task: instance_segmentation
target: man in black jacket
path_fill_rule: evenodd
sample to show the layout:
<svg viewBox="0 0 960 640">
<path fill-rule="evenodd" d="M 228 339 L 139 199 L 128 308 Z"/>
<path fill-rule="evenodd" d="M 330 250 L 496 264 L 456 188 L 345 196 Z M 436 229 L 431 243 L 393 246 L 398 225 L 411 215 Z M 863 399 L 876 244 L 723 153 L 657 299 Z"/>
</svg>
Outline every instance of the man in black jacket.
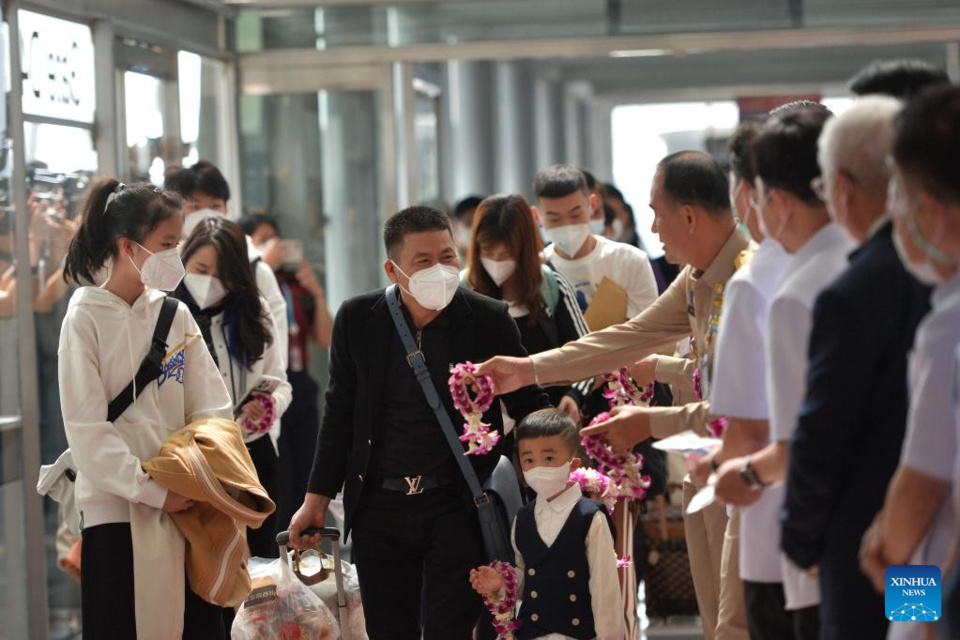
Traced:
<svg viewBox="0 0 960 640">
<path fill-rule="evenodd" d="M 905 430 L 907 405 L 907 357 L 919 322 L 929 309 L 929 291 L 904 270 L 893 243 L 891 222 L 885 216 L 889 174 L 886 159 L 892 147 L 893 121 L 901 106 L 893 98 L 874 96 L 861 99 L 848 111 L 827 124 L 820 139 L 819 159 L 823 178 L 818 187 L 833 218 L 862 246 L 850 256 L 850 267 L 816 299 L 810 340 L 806 398 L 798 417 L 798 428 L 791 446 L 781 544 L 786 555 L 801 568 L 821 573 L 820 639 L 885 638 L 887 624 L 883 600 L 860 570 L 857 557 L 862 536 L 883 504 L 886 488 L 897 466 Z"/>
<path fill-rule="evenodd" d="M 468 640 L 481 611 L 481 602 L 469 585 L 469 570 L 485 562 L 476 508 L 438 421 L 422 393 L 391 318 L 383 290 L 353 298 L 343 304 L 334 322 L 325 410 L 306 499 L 290 525 L 292 545 L 308 546 L 317 540 L 299 535 L 307 528 L 324 525 L 329 501 L 344 487 L 345 534 L 351 530 L 370 640 Z M 456 246 L 447 215 L 431 208 L 415 207 L 397 213 L 386 222 L 384 236 L 388 258 L 384 268 L 390 280 L 399 286 L 404 313 L 454 426 L 463 425 L 463 417 L 455 410 L 447 385 L 451 365 L 468 361 L 479 362 L 496 355 L 526 356 L 517 328 L 504 304 L 459 287 L 459 266 Z M 529 386 L 500 397 L 510 416 L 518 422 L 530 413 L 550 405 L 540 388 Z M 482 483 L 490 475 L 501 454 L 511 452 L 512 438 L 503 438 L 492 453 L 469 457 Z M 499 433 L 503 432 L 500 402 L 495 401 L 482 419 Z"/>
</svg>

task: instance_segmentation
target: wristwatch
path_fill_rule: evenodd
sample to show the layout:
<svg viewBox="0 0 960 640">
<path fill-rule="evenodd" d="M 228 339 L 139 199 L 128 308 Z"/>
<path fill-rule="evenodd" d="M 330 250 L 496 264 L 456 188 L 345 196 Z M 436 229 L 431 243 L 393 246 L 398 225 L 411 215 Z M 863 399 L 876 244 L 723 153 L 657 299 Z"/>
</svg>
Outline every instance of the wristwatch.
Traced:
<svg viewBox="0 0 960 640">
<path fill-rule="evenodd" d="M 740 474 L 747 487 L 755 491 L 760 491 L 769 486 L 768 483 L 764 483 L 760 478 L 753 466 L 751 458 L 747 457 L 742 464 L 740 468 Z"/>
</svg>

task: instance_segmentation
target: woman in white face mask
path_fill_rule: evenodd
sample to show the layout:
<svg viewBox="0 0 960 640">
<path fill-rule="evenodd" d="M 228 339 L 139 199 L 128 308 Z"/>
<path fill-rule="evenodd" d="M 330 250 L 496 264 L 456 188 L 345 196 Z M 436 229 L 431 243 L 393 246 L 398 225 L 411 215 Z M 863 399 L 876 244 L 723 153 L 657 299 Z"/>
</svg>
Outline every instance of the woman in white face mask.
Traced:
<svg viewBox="0 0 960 640">
<path fill-rule="evenodd" d="M 187 275 L 174 294 L 186 303 L 196 320 L 208 349 L 230 394 L 245 441 L 262 483 L 272 500 L 276 501 L 277 454 L 275 443 L 279 437 L 280 419 L 291 402 L 291 389 L 275 340 L 276 330 L 265 301 L 258 291 L 248 256 L 245 234 L 237 224 L 223 217 L 201 220 L 184 244 L 182 256 Z M 252 554 L 261 557 L 277 557 L 277 549 L 273 536 L 276 530 L 275 515 L 271 515 L 259 530 L 249 530 L 247 538 Z"/>
<path fill-rule="evenodd" d="M 525 349 L 532 354 L 559 347 L 584 335 L 589 332 L 572 289 L 563 277 L 549 266 L 541 263 L 542 245 L 529 203 L 521 195 L 495 195 L 483 201 L 475 211 L 473 231 L 468 256 L 468 267 L 462 274 L 463 283 L 472 290 L 508 303 L 510 313 L 517 323 Z M 551 387 L 546 390 L 553 403 L 578 420 L 579 408 L 590 387 L 588 381 L 567 387 Z"/>
<path fill-rule="evenodd" d="M 92 184 L 64 265 L 65 281 L 96 284 L 75 290 L 61 329 L 58 354 L 59 386 L 64 426 L 77 472 L 75 487 L 76 507 L 83 515 L 81 562 L 83 569 L 81 592 L 85 634 L 95 637 L 145 637 L 146 633 L 168 637 L 223 637 L 222 610 L 189 591 L 178 603 L 174 594 L 184 594 L 183 539 L 175 529 L 170 536 L 165 513 L 178 513 L 193 507 L 192 501 L 160 485 L 143 470 L 142 462 L 153 458 L 173 433 L 200 417 L 232 418 L 230 399 L 199 336 L 199 329 L 186 307 L 176 304 L 167 334 L 160 336 L 167 346 L 158 378 L 136 385 L 135 376 L 151 346 L 162 308 L 170 309 L 162 292 L 176 289 L 183 276 L 183 266 L 175 250 L 184 224 L 179 198 L 150 184 L 125 185 L 107 177 Z M 112 415 L 108 405 L 132 386 L 131 403 L 118 415 Z"/>
</svg>

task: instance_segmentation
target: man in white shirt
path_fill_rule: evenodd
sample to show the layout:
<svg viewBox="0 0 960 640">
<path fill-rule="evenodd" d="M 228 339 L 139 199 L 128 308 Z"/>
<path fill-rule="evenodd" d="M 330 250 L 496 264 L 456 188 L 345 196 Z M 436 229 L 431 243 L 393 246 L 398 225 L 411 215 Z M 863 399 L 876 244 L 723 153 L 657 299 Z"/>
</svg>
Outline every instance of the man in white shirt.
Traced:
<svg viewBox="0 0 960 640">
<path fill-rule="evenodd" d="M 861 552 L 861 566 L 879 592 L 883 592 L 887 566 L 906 564 L 933 564 L 945 571 L 958 534 L 954 502 L 950 495 L 958 458 L 958 441 L 955 351 L 960 340 L 960 186 L 955 177 L 955 157 L 960 138 L 960 89 L 949 85 L 924 93 L 909 103 L 898 118 L 893 149 L 894 166 L 888 206 L 894 219 L 896 248 L 905 267 L 923 284 L 934 286 L 931 313 L 920 323 L 909 365 L 910 404 L 906 434 L 899 466 L 887 491 L 883 508 L 865 535 Z M 891 623 L 888 639 L 917 637 L 920 631 L 914 623 Z"/>
<path fill-rule="evenodd" d="M 850 255 L 850 267 L 818 296 L 810 339 L 806 395 L 791 446 L 784 507 L 781 513 L 782 550 L 801 569 L 817 568 L 821 590 L 820 640 L 844 640 L 851 637 L 884 638 L 889 621 L 875 612 L 883 611 L 884 601 L 860 570 L 857 554 L 864 533 L 881 507 L 900 455 L 907 415 L 907 359 L 920 321 L 929 311 L 929 291 L 907 273 L 898 257 L 892 236 L 893 227 L 886 213 L 889 176 L 887 158 L 892 148 L 894 119 L 901 109 L 900 101 L 883 95 L 864 98 L 826 125 L 819 141 L 819 164 L 824 174 L 818 188 L 834 220 L 853 237 L 859 248 Z"/>
<path fill-rule="evenodd" d="M 771 444 L 756 454 L 726 461 L 720 468 L 716 487 L 719 497 L 732 505 L 745 506 L 758 501 L 763 488 L 783 480 L 787 469 L 789 445 L 796 427 L 796 420 L 806 389 L 807 353 L 814 302 L 819 293 L 845 269 L 852 242 L 844 232 L 831 222 L 824 204 L 814 192 L 810 182 L 821 174 L 817 161 L 817 141 L 830 112 L 819 105 L 811 104 L 773 113 L 761 129 L 753 146 L 754 160 L 757 173 L 757 206 L 765 235 L 782 246 L 792 259 L 782 275 L 768 313 L 766 342 L 767 380 L 766 386 L 769 402 Z M 786 607 L 792 617 L 794 638 L 815 640 L 819 633 L 818 609 L 819 593 L 817 580 L 784 560 L 782 567 Z"/>
<path fill-rule="evenodd" d="M 657 298 L 658 291 L 649 259 L 643 250 L 591 233 L 590 221 L 598 202 L 597 194 L 590 194 L 584 173 L 576 167 L 557 165 L 540 172 L 533 183 L 539 205 L 533 208 L 535 217 L 552 243 L 545 249 L 545 258 L 571 283 L 591 331 L 599 330 L 637 316 Z M 598 305 L 591 305 L 596 296 Z"/>
<path fill-rule="evenodd" d="M 765 388 L 766 360 L 763 348 L 768 310 L 780 277 L 790 258 L 777 243 L 764 237 L 758 218 L 749 201 L 754 197 L 755 172 L 751 160 L 751 147 L 759 130 L 758 122 L 748 121 L 740 125 L 731 140 L 731 200 L 741 221 L 759 246 L 748 262 L 735 273 L 726 286 L 720 319 L 714 367 L 714 384 L 711 391 L 711 412 L 728 418 L 721 447 L 701 468 L 714 470 L 725 460 L 755 452 L 768 443 L 769 413 Z M 723 625 L 732 626 L 729 614 L 725 616 L 724 603 L 741 608 L 734 620 L 754 637 L 775 637 L 784 620 L 780 556 L 776 538 L 770 534 L 778 528 L 778 511 L 783 497 L 782 490 L 770 490 L 754 505 L 732 510 L 724 539 L 721 590 L 730 594 L 722 598 L 717 638 L 723 638 Z"/>
<path fill-rule="evenodd" d="M 179 193 L 183 199 L 183 210 L 185 217 L 183 237 L 188 237 L 196 225 L 205 218 L 216 215 L 227 217 L 227 203 L 230 197 L 229 185 L 217 167 L 208 161 L 202 160 L 190 167 L 174 169 L 168 172 L 165 178 L 164 188 Z M 267 301 L 271 316 L 276 326 L 277 334 L 273 337 L 285 371 L 287 367 L 289 331 L 287 306 L 272 268 L 262 260 L 260 252 L 254 247 L 251 239 L 247 235 L 248 253 L 254 269 L 257 286 L 261 294 Z"/>
</svg>

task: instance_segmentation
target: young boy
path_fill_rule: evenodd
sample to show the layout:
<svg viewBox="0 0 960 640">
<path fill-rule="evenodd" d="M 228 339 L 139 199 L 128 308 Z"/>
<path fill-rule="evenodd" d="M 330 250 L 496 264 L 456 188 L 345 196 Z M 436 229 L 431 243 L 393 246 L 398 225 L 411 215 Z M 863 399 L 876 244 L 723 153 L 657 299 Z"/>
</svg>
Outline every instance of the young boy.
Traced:
<svg viewBox="0 0 960 640">
<path fill-rule="evenodd" d="M 623 610 L 610 522 L 599 504 L 583 497 L 579 485 L 569 481 L 569 473 L 582 465 L 576 456 L 579 442 L 578 427 L 568 415 L 557 409 L 544 409 L 528 415 L 517 428 L 518 450 L 525 481 L 537 494 L 537 499 L 520 510 L 514 523 L 513 538 L 522 604 L 518 618 L 523 624 L 516 634 L 518 640 L 537 638 L 545 640 L 622 640 L 625 633 Z M 499 572 L 486 566 L 472 570 L 470 578 L 473 588 L 482 595 L 499 593 L 503 587 Z"/>
</svg>

